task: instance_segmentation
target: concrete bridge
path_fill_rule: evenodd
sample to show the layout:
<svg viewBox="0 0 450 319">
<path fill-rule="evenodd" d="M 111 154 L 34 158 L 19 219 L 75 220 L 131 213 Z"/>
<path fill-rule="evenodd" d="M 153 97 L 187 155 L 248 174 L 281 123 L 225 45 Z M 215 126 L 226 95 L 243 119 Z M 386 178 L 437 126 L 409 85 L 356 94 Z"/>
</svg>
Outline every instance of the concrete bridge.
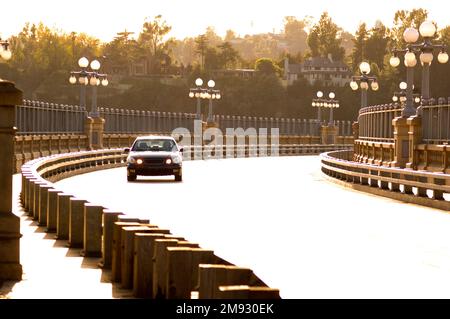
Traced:
<svg viewBox="0 0 450 319">
<path fill-rule="evenodd" d="M 374 107 L 362 110 L 351 136 L 340 134 L 349 132 L 348 126 L 328 126 L 290 119 L 226 118 L 207 124 L 203 129 L 232 125 L 257 126 L 260 131 L 267 124 L 285 134 L 268 139 L 270 152 L 262 144 L 241 146 L 233 136 L 232 157 L 279 154 L 290 157 L 243 158 L 190 161 L 185 163 L 185 182 L 176 185 L 164 179 L 150 179 L 127 184 L 123 167 L 124 156 L 119 149 L 106 150 L 102 148 L 128 146 L 135 136 L 154 126 L 160 135 L 173 125 L 189 120 L 190 116 L 142 114 L 127 111 L 124 118 L 111 111 L 105 111 L 121 134 L 107 134 L 103 118 L 86 118 L 82 125 L 79 109 L 26 105 L 20 110 L 21 94 L 9 83 L 2 83 L 0 93 L 0 140 L 5 150 L 0 156 L 0 188 L 4 195 L 0 207 L 0 271 L 2 279 L 20 279 L 22 272 L 18 252 L 20 234 L 18 218 L 12 212 L 12 173 L 22 168 L 22 206 L 43 226 L 61 236 L 60 221 L 67 223 L 69 244 L 82 245 L 84 253 L 102 255 L 103 265 L 112 263 L 112 278 L 126 287 L 136 288 L 136 281 L 148 277 L 148 271 L 136 271 L 141 263 L 146 264 L 152 257 L 137 243 L 146 237 L 157 257 L 155 267 L 169 281 L 162 289 L 165 297 L 185 298 L 197 286 L 200 298 L 205 296 L 243 298 L 317 298 L 448 297 L 448 219 L 450 184 L 449 168 L 448 129 L 438 134 L 427 129 L 433 119 L 432 112 L 448 113 L 448 105 L 424 106 L 423 111 L 431 119 L 423 124 L 420 116 L 408 118 L 397 117 L 398 105 Z M 127 245 L 128 230 L 131 236 L 136 232 L 154 233 L 166 240 L 179 242 L 176 247 L 159 249 L 149 236 L 132 236 Z M 75 134 L 59 131 L 61 114 L 78 118 Z M 204 145 L 190 145 L 187 158 L 201 159 L 208 150 Z M 27 127 L 25 135 L 14 137 L 14 123 Z M 190 276 L 179 277 L 173 265 L 189 268 Z M 398 199 L 393 200 L 357 192 L 353 188 Z M 28 124 L 26 112 L 32 112 L 32 121 Z M 349 151 L 349 139 L 354 142 L 354 151 Z M 297 156 L 317 154 L 337 150 L 320 156 Z M 134 218 L 119 217 L 122 212 Z M 448 128 L 448 124 L 440 122 L 440 127 Z M 136 127 L 133 119 L 141 119 Z M 250 143 L 252 135 L 243 140 Z M 73 194 L 73 200 L 64 194 Z"/>
</svg>

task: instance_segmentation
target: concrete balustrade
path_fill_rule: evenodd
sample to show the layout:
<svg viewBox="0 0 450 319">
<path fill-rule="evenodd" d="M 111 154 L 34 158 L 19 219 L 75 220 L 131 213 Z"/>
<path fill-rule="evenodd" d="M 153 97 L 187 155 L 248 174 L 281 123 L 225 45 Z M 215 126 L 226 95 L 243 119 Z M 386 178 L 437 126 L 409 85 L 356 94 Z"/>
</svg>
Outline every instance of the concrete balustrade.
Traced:
<svg viewBox="0 0 450 319">
<path fill-rule="evenodd" d="M 176 298 L 180 296 L 189 297 L 198 284 L 198 265 L 205 263 L 222 263 L 228 265 L 227 262 L 215 256 L 212 251 L 200 249 L 198 244 L 185 241 L 182 236 L 171 235 L 169 229 L 162 229 L 150 224 L 148 219 L 131 217 L 104 208 L 58 190 L 49 181 L 54 182 L 78 174 L 98 169 L 123 165 L 124 155 L 121 150 L 102 150 L 96 151 L 54 155 L 31 161 L 22 167 L 23 180 L 22 199 L 37 215 L 41 223 L 45 223 L 49 231 L 56 230 L 57 239 L 68 239 L 68 247 L 83 248 L 84 256 L 102 256 L 101 266 L 105 268 L 111 267 L 113 281 L 120 282 L 122 287 L 131 288 L 136 296 L 148 298 Z M 241 150 L 246 156 L 259 153 L 259 147 L 255 146 L 236 147 L 237 153 Z M 189 271 L 184 278 L 175 272 L 176 264 L 183 264 Z M 295 147 L 285 147 L 283 154 L 293 155 L 299 150 Z M 167 247 L 188 248 L 170 252 Z M 202 154 L 204 151 L 202 147 L 192 147 Z"/>
<path fill-rule="evenodd" d="M 377 166 L 354 162 L 350 160 L 352 155 L 352 151 L 338 151 L 321 154 L 322 170 L 325 174 L 352 183 L 351 187 L 357 189 L 403 201 L 446 210 L 450 210 L 450 203 L 449 199 L 446 200 L 444 194 L 450 194 L 450 174 L 410 170 L 406 170 L 401 168 Z M 433 194 L 430 199 L 427 193 L 429 191 Z"/>
</svg>

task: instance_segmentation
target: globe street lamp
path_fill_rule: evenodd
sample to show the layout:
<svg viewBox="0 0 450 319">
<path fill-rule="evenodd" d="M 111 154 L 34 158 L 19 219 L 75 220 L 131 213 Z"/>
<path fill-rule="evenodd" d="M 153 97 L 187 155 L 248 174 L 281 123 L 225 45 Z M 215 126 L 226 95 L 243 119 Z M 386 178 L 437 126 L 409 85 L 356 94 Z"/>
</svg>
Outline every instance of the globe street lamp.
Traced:
<svg viewBox="0 0 450 319">
<path fill-rule="evenodd" d="M 358 81 L 360 82 L 359 86 L 361 90 L 361 108 L 367 107 L 367 92 L 369 88 L 369 83 L 372 90 L 376 92 L 379 88 L 379 85 L 375 76 L 369 76 L 370 71 L 371 71 L 369 63 L 363 61 L 359 66 L 359 68 L 361 75 L 352 77 L 352 81 L 350 82 L 350 86 L 355 92 L 358 88 Z"/>
<path fill-rule="evenodd" d="M 109 83 L 106 74 L 102 74 L 98 72 L 101 66 L 100 62 L 98 60 L 94 60 L 89 63 L 89 59 L 83 57 L 78 60 L 78 64 L 81 69 L 80 71 L 72 71 L 70 74 L 69 82 L 76 85 L 77 81 L 81 84 L 80 95 L 80 106 L 85 107 L 86 105 L 86 86 L 89 84 L 92 88 L 92 104 L 91 111 L 89 115 L 92 117 L 99 117 L 97 106 L 97 86 L 101 85 L 106 87 Z M 91 71 L 88 71 L 88 66 L 90 66 Z"/>
<path fill-rule="evenodd" d="M 317 107 L 318 112 L 317 113 L 317 120 L 319 126 L 321 122 L 321 108 L 325 106 L 324 105 L 323 93 L 322 91 L 318 91 L 316 94 L 317 98 L 314 98 L 312 101 L 312 107 Z"/>
<path fill-rule="evenodd" d="M 328 108 L 330 109 L 329 118 L 329 126 L 334 126 L 333 113 L 333 109 L 335 108 L 339 108 L 339 101 L 334 99 L 335 98 L 335 94 L 334 92 L 330 92 L 329 95 L 329 100 L 326 101 L 324 107 Z"/>
<path fill-rule="evenodd" d="M 396 92 L 394 92 L 392 99 L 392 101 L 396 103 L 399 102 L 403 105 L 402 106 L 407 102 L 407 95 L 408 87 L 406 82 L 401 82 L 399 85 L 400 91 Z M 420 94 L 413 94 L 413 100 L 414 104 L 417 104 L 421 102 Z"/>
<path fill-rule="evenodd" d="M 219 100 L 220 98 L 221 100 L 221 95 L 220 90 L 216 90 L 212 89 L 215 87 L 215 81 L 211 80 L 209 80 L 207 84 L 209 88 L 207 91 L 206 96 L 207 99 L 209 99 L 209 108 L 208 113 L 207 122 L 213 122 L 213 114 L 212 101 L 215 99 Z"/>
<path fill-rule="evenodd" d="M 195 82 L 195 83 L 197 87 L 195 88 L 191 88 L 189 93 L 189 97 L 192 98 L 196 98 L 197 100 L 197 105 L 196 116 L 197 120 L 201 120 L 202 117 L 201 112 L 201 103 L 200 99 L 203 92 L 203 89 L 200 87 L 203 85 L 203 81 L 201 78 L 197 78 Z"/>
<path fill-rule="evenodd" d="M 0 37 L 0 56 L 3 60 L 7 61 L 12 58 L 12 53 L 9 48 L 9 42 L 6 40 L 2 40 Z"/>
<path fill-rule="evenodd" d="M 197 78 L 195 82 L 197 86 L 196 88 L 191 88 L 189 94 L 189 98 L 197 98 L 197 116 L 196 114 L 197 119 L 202 119 L 201 108 L 201 103 L 200 99 L 209 99 L 209 108 L 208 113 L 207 122 L 213 122 L 213 110 L 212 101 L 221 99 L 221 94 L 220 90 L 213 89 L 215 86 L 215 81 L 209 80 L 207 84 L 208 88 L 202 88 L 203 82 L 202 78 Z"/>
<path fill-rule="evenodd" d="M 406 105 L 402 112 L 402 116 L 410 116 L 416 114 L 416 110 L 413 105 L 413 90 L 414 71 L 413 69 L 417 63 L 416 55 L 420 53 L 419 58 L 423 67 L 422 74 L 422 105 L 428 101 L 430 97 L 429 89 L 430 65 L 433 59 L 433 54 L 435 49 L 440 49 L 438 56 L 438 63 L 447 63 L 449 58 L 444 45 L 440 44 L 435 45 L 431 41 L 436 32 L 436 28 L 433 22 L 429 21 L 425 21 L 420 25 L 419 30 L 412 28 L 405 29 L 403 36 L 407 46 L 405 49 L 397 49 L 393 50 L 393 55 L 390 59 L 390 66 L 397 67 L 400 63 L 399 53 L 404 53 L 404 64 L 407 69 L 407 80 Z M 420 34 L 423 38 L 423 42 L 417 44 Z"/>
</svg>

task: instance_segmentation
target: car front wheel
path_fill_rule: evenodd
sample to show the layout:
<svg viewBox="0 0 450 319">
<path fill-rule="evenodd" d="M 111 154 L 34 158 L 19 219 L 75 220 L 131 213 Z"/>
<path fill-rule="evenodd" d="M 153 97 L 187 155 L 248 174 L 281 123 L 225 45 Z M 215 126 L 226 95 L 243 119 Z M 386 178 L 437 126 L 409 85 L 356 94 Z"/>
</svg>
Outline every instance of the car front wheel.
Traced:
<svg viewBox="0 0 450 319">
<path fill-rule="evenodd" d="M 175 181 L 180 182 L 182 181 L 182 174 L 176 174 L 175 177 Z"/>
<path fill-rule="evenodd" d="M 127 181 L 129 182 L 136 181 L 137 176 L 135 175 L 128 175 L 127 177 Z"/>
</svg>

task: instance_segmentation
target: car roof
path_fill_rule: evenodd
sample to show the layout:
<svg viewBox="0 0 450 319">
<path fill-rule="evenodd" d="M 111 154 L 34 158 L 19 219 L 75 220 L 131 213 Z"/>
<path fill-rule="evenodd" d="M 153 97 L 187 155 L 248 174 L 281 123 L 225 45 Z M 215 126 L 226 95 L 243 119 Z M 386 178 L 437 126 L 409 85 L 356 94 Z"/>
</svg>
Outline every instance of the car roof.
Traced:
<svg viewBox="0 0 450 319">
<path fill-rule="evenodd" d="M 148 140 L 148 139 L 152 140 L 150 139 L 161 139 L 174 140 L 174 138 L 170 136 L 140 136 L 136 138 L 136 140 L 140 140 L 144 139 Z"/>
</svg>

